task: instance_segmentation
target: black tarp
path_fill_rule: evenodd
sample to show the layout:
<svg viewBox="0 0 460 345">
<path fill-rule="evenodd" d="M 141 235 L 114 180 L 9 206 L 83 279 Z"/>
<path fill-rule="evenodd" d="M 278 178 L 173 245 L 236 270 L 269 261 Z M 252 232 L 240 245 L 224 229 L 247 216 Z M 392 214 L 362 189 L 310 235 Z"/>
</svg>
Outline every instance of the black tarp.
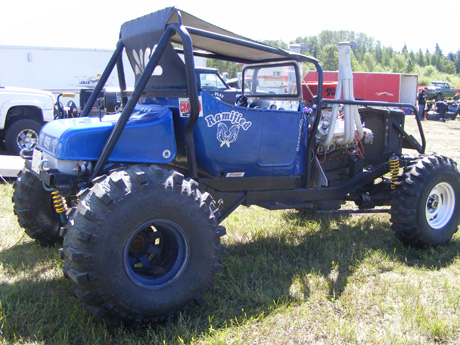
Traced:
<svg viewBox="0 0 460 345">
<path fill-rule="evenodd" d="M 124 23 L 121 28 L 120 35 L 132 68 L 135 74 L 136 82 L 147 64 L 149 59 L 165 30 L 165 27 L 169 19 L 176 10 L 173 8 L 167 8 L 162 10 Z M 156 68 L 147 88 L 152 88 L 153 86 L 158 89 L 168 88 L 169 89 L 174 88 L 185 89 L 187 84 L 184 63 L 176 52 L 170 43 Z"/>
<path fill-rule="evenodd" d="M 307 57 L 263 44 L 236 34 L 202 20 L 186 12 L 173 7 L 169 7 L 161 10 L 127 22 L 121 26 L 120 37 L 124 45 L 137 80 L 144 68 L 156 45 L 165 31 L 167 24 L 180 23 L 185 26 L 191 37 L 194 49 L 206 52 L 210 58 L 211 57 L 247 63 L 253 62 L 276 61 L 290 59 L 301 61 L 309 61 Z M 172 44 L 169 44 L 156 69 L 148 88 L 154 85 L 155 88 L 186 88 L 185 66 Z M 176 33 L 170 40 L 179 46 L 182 44 L 180 36 Z"/>
</svg>

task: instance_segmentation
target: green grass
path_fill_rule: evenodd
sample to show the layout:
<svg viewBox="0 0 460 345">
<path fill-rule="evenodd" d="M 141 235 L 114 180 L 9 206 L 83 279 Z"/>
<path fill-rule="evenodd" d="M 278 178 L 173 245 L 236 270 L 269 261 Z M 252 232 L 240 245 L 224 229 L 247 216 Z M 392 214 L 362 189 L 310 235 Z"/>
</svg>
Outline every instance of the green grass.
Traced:
<svg viewBox="0 0 460 345">
<path fill-rule="evenodd" d="M 270 212 L 256 207 L 238 209 L 226 222 L 228 234 L 225 239 L 227 250 L 223 260 L 226 270 L 217 276 L 215 289 L 207 295 L 207 303 L 182 316 L 175 322 L 141 328 L 135 331 L 107 328 L 84 310 L 70 292 L 68 284 L 62 275 L 56 248 L 41 248 L 26 238 L 12 247 L 1 246 L 2 273 L 0 286 L 2 306 L 1 329 L 4 343 L 73 344 L 108 344 L 193 343 L 226 344 L 347 343 L 414 344 L 438 341 L 453 343 L 460 337 L 460 324 L 459 259 L 460 240 L 457 235 L 451 243 L 430 250 L 416 250 L 403 247 L 391 234 L 387 215 L 343 218 L 322 217 L 313 220 L 291 211 Z M 2 207 L 9 203 L 10 188 L 2 186 Z"/>
<path fill-rule="evenodd" d="M 460 237 L 457 233 L 449 244 L 421 251 L 405 247 L 391 234 L 389 215 L 322 216 L 313 218 L 294 211 L 268 211 L 257 207 L 239 208 L 224 222 L 228 234 L 222 239 L 228 249 L 221 259 L 226 269 L 217 275 L 214 289 L 206 295 L 206 303 L 171 322 L 131 330 L 123 328 L 109 329 L 79 305 L 61 271 L 62 263 L 57 254 L 57 248 L 41 248 L 23 234 L 12 211 L 10 186 L 2 184 L 0 188 L 0 344 L 458 344 L 460 339 Z M 434 136 L 438 128 L 454 130 L 460 121 L 443 123 L 425 122 L 430 136 Z M 437 140 L 445 155 L 456 154 L 457 146 L 444 144 Z"/>
</svg>

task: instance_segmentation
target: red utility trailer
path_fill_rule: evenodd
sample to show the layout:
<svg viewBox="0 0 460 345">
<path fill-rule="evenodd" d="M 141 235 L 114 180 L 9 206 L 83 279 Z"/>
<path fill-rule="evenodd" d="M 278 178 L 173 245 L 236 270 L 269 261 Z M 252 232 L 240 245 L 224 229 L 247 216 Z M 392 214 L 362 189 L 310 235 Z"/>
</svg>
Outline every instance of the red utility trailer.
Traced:
<svg viewBox="0 0 460 345">
<path fill-rule="evenodd" d="M 394 73 L 355 72 L 353 73 L 354 89 L 354 93 L 355 99 L 399 103 L 409 103 L 415 105 L 417 94 L 418 75 L 414 74 Z M 333 99 L 334 97 L 338 79 L 338 71 L 324 71 L 323 97 Z M 304 93 L 304 100 L 311 101 L 312 97 L 317 94 L 317 72 L 309 72 L 304 78 L 305 84 L 302 85 Z"/>
</svg>

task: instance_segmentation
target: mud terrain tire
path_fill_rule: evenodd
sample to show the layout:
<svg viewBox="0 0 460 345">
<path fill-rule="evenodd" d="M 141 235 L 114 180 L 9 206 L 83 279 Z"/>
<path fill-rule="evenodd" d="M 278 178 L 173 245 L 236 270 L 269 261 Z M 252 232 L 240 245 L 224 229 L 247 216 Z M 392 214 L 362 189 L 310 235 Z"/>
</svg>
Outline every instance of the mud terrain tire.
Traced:
<svg viewBox="0 0 460 345">
<path fill-rule="evenodd" d="M 438 121 L 440 120 L 440 114 L 435 112 L 429 112 L 426 114 L 426 118 L 427 120 Z"/>
<path fill-rule="evenodd" d="M 70 214 L 70 220 L 64 242 L 64 274 L 70 281 L 74 294 L 80 298 L 84 307 L 109 325 L 116 326 L 121 323 L 131 326 L 168 319 L 198 303 L 203 302 L 203 294 L 212 286 L 214 274 L 223 268 L 217 261 L 221 249 L 220 238 L 226 230 L 215 223 L 218 212 L 214 207 L 211 196 L 198 190 L 198 184 L 192 180 L 185 180 L 181 174 L 155 166 L 136 165 L 123 170 L 116 171 L 107 176 L 103 176 L 94 181 L 94 186 L 79 194 L 80 201 Z"/>
<path fill-rule="evenodd" d="M 449 241 L 457 230 L 460 222 L 460 174 L 454 161 L 448 158 L 436 154 L 422 157 L 405 169 L 391 205 L 391 216 L 392 228 L 396 235 L 404 244 L 416 247 L 422 247 L 439 245 Z"/>
<path fill-rule="evenodd" d="M 18 219 L 19 224 L 24 228 L 28 236 L 36 240 L 40 245 L 45 246 L 62 243 L 62 239 L 59 233 L 61 224 L 59 215 L 56 213 L 52 204 L 51 192 L 45 190 L 41 181 L 32 173 L 28 169 L 24 169 L 19 174 L 17 179 L 14 184 L 14 191 L 12 199 L 14 206 L 14 212 Z"/>
</svg>

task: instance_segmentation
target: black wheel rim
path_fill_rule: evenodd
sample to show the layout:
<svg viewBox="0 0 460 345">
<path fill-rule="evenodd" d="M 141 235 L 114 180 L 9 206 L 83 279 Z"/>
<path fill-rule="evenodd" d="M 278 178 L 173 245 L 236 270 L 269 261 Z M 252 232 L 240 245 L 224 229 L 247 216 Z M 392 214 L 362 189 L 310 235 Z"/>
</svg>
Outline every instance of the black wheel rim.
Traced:
<svg viewBox="0 0 460 345">
<path fill-rule="evenodd" d="M 187 238 L 182 230 L 178 225 L 166 220 L 155 220 L 144 224 L 136 229 L 127 241 L 124 252 L 124 263 L 127 274 L 134 283 L 142 287 L 149 289 L 160 289 L 170 285 L 180 277 L 188 264 L 189 258 L 189 246 Z"/>
</svg>

